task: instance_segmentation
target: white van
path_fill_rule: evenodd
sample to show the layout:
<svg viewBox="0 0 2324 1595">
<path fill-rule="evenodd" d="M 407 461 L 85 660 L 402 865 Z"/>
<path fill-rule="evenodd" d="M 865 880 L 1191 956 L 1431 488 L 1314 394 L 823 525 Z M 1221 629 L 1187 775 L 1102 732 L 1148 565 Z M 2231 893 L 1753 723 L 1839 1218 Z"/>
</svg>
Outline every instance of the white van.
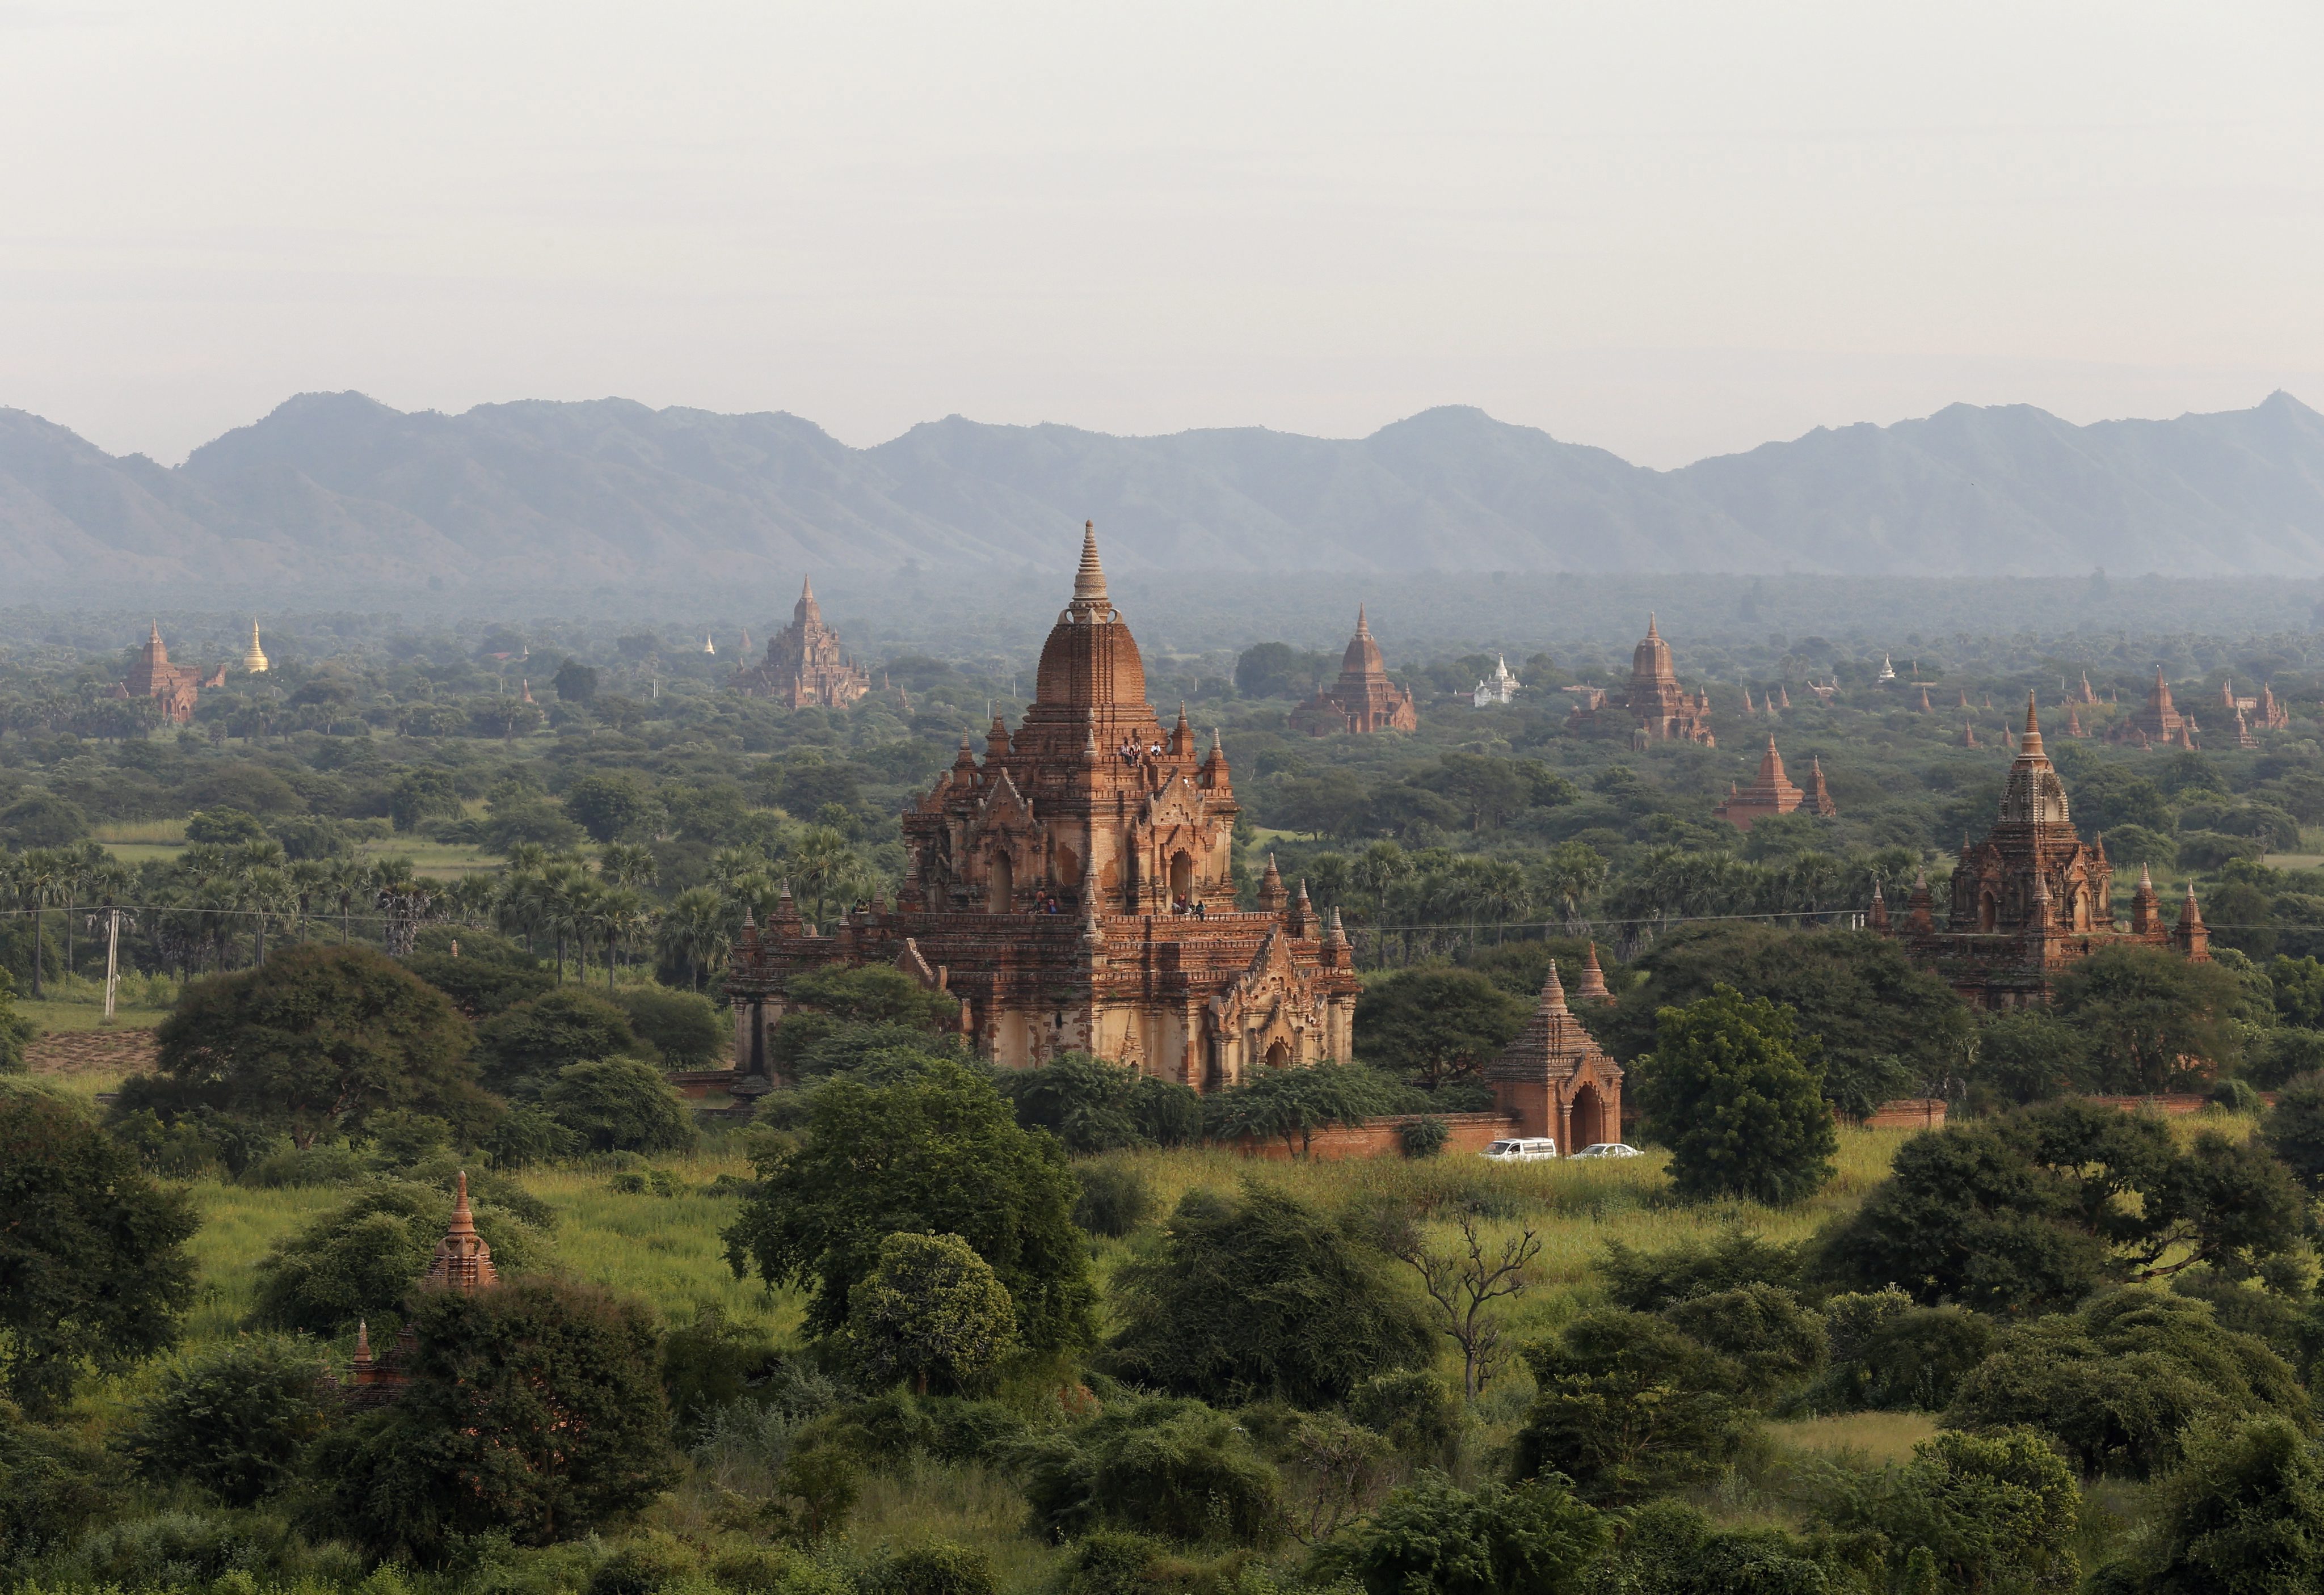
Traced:
<svg viewBox="0 0 2324 1595">
<path fill-rule="evenodd" d="M 1500 1139 L 1491 1142 L 1481 1154 L 1485 1158 L 1501 1161 L 1528 1161 L 1554 1159 L 1557 1156 L 1556 1142 L 1551 1138 Z"/>
</svg>

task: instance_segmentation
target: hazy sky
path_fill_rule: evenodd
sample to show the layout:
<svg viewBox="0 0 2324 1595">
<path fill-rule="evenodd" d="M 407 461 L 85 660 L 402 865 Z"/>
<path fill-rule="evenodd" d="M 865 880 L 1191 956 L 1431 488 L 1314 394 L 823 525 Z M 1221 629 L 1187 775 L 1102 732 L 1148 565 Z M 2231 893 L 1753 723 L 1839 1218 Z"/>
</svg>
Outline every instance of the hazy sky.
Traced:
<svg viewBox="0 0 2324 1595">
<path fill-rule="evenodd" d="M 165 460 L 304 390 L 355 388 L 403 409 L 620 394 L 651 404 L 794 410 L 862 445 L 945 414 L 1144 432 L 1240 424 L 1351 437 L 1430 405 L 1457 401 L 1660 466 L 1855 419 L 1894 420 L 1956 401 L 2036 402 L 2077 420 L 2246 406 L 2282 385 L 2324 409 L 2324 6 L 2303 4 L 1718 4 L 944 5 L 218 0 L 0 4 L 0 401 Z"/>
</svg>

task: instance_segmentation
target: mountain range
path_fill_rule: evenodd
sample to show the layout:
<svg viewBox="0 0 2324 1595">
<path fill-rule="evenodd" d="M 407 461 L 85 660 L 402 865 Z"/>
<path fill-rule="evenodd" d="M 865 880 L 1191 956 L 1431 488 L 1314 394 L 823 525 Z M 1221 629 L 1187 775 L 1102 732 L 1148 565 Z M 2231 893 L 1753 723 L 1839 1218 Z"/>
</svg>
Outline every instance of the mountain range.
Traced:
<svg viewBox="0 0 2324 1595">
<path fill-rule="evenodd" d="M 309 593 L 754 584 L 795 580 L 801 571 L 1057 567 L 1085 518 L 1099 522 L 1110 567 L 1130 571 L 1794 572 L 1862 576 L 2136 575 L 2311 576 L 2324 574 L 2324 417 L 2282 392 L 2247 410 L 2076 426 L 2031 406 L 1955 407 L 1895 426 L 1851 425 L 1660 472 L 1460 406 L 1434 409 L 1349 441 L 1240 428 L 1125 438 L 1058 425 L 995 426 L 950 417 L 860 450 L 785 412 L 733 415 L 617 401 L 487 404 L 457 415 L 400 411 L 352 392 L 300 395 L 167 468 L 139 454 L 118 457 L 29 412 L 0 409 L 0 582 L 22 593 L 59 593 L 95 585 Z"/>
</svg>

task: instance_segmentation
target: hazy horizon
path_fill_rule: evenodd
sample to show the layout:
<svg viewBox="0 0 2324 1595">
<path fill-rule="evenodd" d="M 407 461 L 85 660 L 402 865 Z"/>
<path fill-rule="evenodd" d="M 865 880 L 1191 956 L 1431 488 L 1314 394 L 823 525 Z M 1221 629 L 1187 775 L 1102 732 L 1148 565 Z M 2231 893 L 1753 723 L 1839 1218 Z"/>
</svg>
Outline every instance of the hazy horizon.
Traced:
<svg viewBox="0 0 2324 1595">
<path fill-rule="evenodd" d="M 2247 408 L 2275 389 L 2324 396 L 2324 306 L 2307 281 L 2324 239 L 2324 100 L 2311 88 L 2324 15 L 2286 4 L 2196 15 L 2153 7 L 1962 5 L 1933 17 L 1806 4 L 1748 11 L 1683 4 L 1555 13 L 1535 7 L 844 8 L 413 5 L 369 15 L 239 0 L 199 9 L 59 0 L 0 6 L 0 126 L 19 155 L 0 176 L 0 403 L 42 414 L 108 450 L 171 460 L 299 392 L 358 390 L 402 410 L 620 394 L 650 406 L 793 412 L 861 447 L 945 414 L 1141 437 L 1237 425 L 1344 438 L 1448 402 L 1662 468 L 1857 421 L 1888 424 L 1960 402 L 2033 404 L 2074 422 Z"/>
</svg>

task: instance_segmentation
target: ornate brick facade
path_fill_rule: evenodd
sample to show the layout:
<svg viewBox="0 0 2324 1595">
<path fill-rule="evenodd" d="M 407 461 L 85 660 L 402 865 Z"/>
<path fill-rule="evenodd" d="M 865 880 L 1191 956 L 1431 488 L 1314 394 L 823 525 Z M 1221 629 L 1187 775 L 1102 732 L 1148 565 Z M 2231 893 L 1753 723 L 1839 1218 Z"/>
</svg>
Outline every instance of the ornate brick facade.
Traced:
<svg viewBox="0 0 2324 1595">
<path fill-rule="evenodd" d="M 159 702 L 163 717 L 180 725 L 192 720 L 201 680 L 197 668 L 171 664 L 155 622 L 138 659 L 124 680 L 116 685 L 113 696 L 120 699 L 150 697 Z"/>
<path fill-rule="evenodd" d="M 1356 631 L 1345 651 L 1338 681 L 1328 688 L 1319 685 L 1314 696 L 1292 712 L 1288 724 L 1292 730 L 1315 735 L 1416 730 L 1416 712 L 1412 695 L 1389 680 L 1381 651 L 1370 632 L 1364 609 L 1360 606 Z"/>
<path fill-rule="evenodd" d="M 1554 960 L 1535 1011 L 1524 1030 L 1484 1072 L 1498 1110 L 1517 1118 L 1516 1134 L 1526 1138 L 1554 1136 L 1560 1156 L 1620 1138 L 1623 1071 L 1595 1042 L 1571 1012 Z"/>
<path fill-rule="evenodd" d="M 793 709 L 807 706 L 842 708 L 865 696 L 871 690 L 867 673 L 846 659 L 838 633 L 824 623 L 809 579 L 805 583 L 790 624 L 770 640 L 761 664 L 742 670 L 728 682 L 731 687 L 748 696 L 776 698 Z"/>
<path fill-rule="evenodd" d="M 1065 1050 L 1084 1050 L 1207 1092 L 1240 1083 L 1259 1068 L 1348 1059 L 1358 981 L 1336 915 L 1325 922 L 1268 867 L 1254 913 L 1237 909 L 1231 876 L 1232 828 L 1239 811 L 1219 741 L 1201 753 L 1183 712 L 1167 730 L 1147 702 L 1142 659 L 1110 597 L 1089 527 L 1072 596 L 1041 650 L 1035 698 L 1014 733 L 997 716 L 987 732 L 982 761 L 965 736 L 952 768 L 902 817 L 908 870 L 898 902 L 848 915 L 830 936 L 802 922 L 787 897 L 765 926 L 745 927 L 727 982 L 738 1009 L 738 1072 L 763 1081 L 769 1036 L 780 1024 L 791 976 L 833 964 L 894 963 L 963 1000 L 965 1025 L 980 1055 L 1004 1066 L 1032 1066 Z"/>
<path fill-rule="evenodd" d="M 1716 744 L 1711 727 L 1708 691 L 1690 694 L 1677 682 L 1670 647 L 1659 635 L 1654 616 L 1650 614 L 1648 632 L 1635 650 L 1632 677 L 1624 704 L 1618 710 L 1610 704 L 1577 707 L 1565 723 L 1567 731 L 1590 735 L 1627 734 L 1633 747 L 1642 749 L 1655 742 L 1683 740 L 1708 746 Z"/>
<path fill-rule="evenodd" d="M 2100 837 L 2085 844 L 2071 821 L 2065 787 L 2045 753 L 2036 708 L 2029 694 L 2025 728 L 2005 786 L 1997 823 L 1983 840 L 1964 845 L 1950 882 L 1947 926 L 1938 929 L 1925 877 L 1916 884 L 1904 926 L 1891 927 L 1884 903 L 1876 897 L 1871 926 L 1902 936 L 1911 957 L 1934 970 L 1971 1005 L 1988 1010 L 2042 1004 L 2061 970 L 2110 945 L 2172 945 L 2190 959 L 2208 959 L 2208 939 L 2190 884 L 2176 927 L 2163 921 L 2151 880 L 2143 875 L 2127 927 L 2116 925 L 2112 908 L 2112 871 Z"/>
</svg>

